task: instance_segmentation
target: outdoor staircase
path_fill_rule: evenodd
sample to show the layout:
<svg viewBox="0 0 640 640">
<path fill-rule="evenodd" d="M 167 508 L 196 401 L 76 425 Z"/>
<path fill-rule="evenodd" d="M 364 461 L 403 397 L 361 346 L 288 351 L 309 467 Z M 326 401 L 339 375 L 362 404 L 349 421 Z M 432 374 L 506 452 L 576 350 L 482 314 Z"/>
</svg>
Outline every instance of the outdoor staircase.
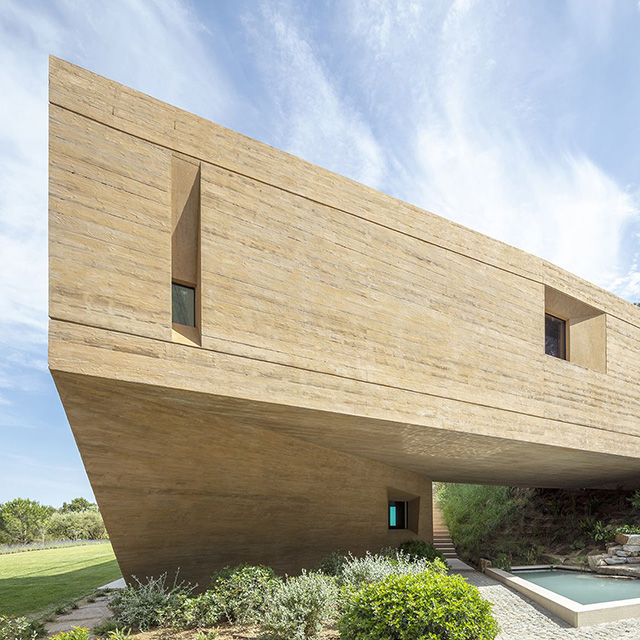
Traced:
<svg viewBox="0 0 640 640">
<path fill-rule="evenodd" d="M 435 500 L 433 502 L 433 531 L 434 541 L 433 543 L 436 549 L 442 553 L 446 559 L 457 559 L 457 554 L 447 526 L 444 521 L 440 509 Z"/>
</svg>

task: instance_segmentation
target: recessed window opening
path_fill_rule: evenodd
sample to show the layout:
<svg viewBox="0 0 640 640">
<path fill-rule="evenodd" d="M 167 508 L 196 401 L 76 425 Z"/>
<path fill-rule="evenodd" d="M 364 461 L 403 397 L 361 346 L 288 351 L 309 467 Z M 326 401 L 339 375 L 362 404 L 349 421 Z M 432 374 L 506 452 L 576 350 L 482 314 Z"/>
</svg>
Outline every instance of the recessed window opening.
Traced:
<svg viewBox="0 0 640 640">
<path fill-rule="evenodd" d="M 196 326 L 195 288 L 174 282 L 172 284 L 172 322 L 178 324 L 192 327 Z"/>
<path fill-rule="evenodd" d="M 407 517 L 408 513 L 407 502 L 401 501 L 389 501 L 388 520 L 389 529 L 407 529 Z"/>
<path fill-rule="evenodd" d="M 562 319 L 547 313 L 545 316 L 545 354 L 562 359 L 566 359 L 566 321 Z"/>
</svg>

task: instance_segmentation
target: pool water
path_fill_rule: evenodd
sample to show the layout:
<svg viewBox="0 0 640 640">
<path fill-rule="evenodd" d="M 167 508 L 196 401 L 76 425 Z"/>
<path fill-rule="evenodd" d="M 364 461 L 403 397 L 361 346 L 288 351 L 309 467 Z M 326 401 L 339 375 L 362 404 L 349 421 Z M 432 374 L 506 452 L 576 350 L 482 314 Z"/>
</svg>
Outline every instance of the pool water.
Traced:
<svg viewBox="0 0 640 640">
<path fill-rule="evenodd" d="M 619 579 L 581 572 L 543 569 L 545 570 L 530 570 L 514 571 L 513 575 L 533 583 L 584 605 L 636 598 L 640 598 L 640 579 Z"/>
</svg>

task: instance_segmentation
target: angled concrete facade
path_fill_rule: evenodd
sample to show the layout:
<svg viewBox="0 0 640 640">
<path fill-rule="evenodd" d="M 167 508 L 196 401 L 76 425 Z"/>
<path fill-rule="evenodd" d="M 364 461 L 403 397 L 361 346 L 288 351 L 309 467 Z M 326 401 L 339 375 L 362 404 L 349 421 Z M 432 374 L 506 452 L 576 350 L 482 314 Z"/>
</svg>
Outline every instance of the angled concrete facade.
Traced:
<svg viewBox="0 0 640 640">
<path fill-rule="evenodd" d="M 262 562 L 285 572 L 311 566 L 329 551 L 375 549 L 411 538 L 431 539 L 431 480 L 555 487 L 640 486 L 640 309 L 540 259 L 267 146 L 53 57 L 50 78 L 50 366 L 125 577 L 154 575 L 180 567 L 184 577 L 205 583 L 214 569 L 238 562 Z M 561 318 L 566 327 L 566 360 L 545 354 L 545 313 Z M 193 326 L 174 322 L 173 283 L 193 293 Z M 389 501 L 407 504 L 406 529 L 389 528 Z"/>
</svg>

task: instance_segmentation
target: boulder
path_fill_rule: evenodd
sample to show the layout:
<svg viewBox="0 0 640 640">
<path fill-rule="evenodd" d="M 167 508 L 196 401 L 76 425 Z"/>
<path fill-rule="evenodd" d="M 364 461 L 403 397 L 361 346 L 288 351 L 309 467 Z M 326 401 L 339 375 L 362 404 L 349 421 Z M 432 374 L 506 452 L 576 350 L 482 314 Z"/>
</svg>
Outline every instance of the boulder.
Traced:
<svg viewBox="0 0 640 640">
<path fill-rule="evenodd" d="M 608 565 L 613 565 L 626 564 L 626 558 L 615 556 L 611 556 L 613 557 L 606 557 L 604 558 L 604 562 Z"/>
<path fill-rule="evenodd" d="M 625 558 L 629 556 L 630 555 L 628 551 L 624 550 L 617 550 L 616 552 L 615 550 L 615 555 L 619 557 L 623 557 Z"/>
<path fill-rule="evenodd" d="M 640 534 L 617 534 L 615 538 L 616 542 L 622 545 L 640 545 Z"/>
<path fill-rule="evenodd" d="M 596 573 L 603 575 L 614 575 L 630 577 L 640 578 L 640 567 L 636 566 L 624 565 L 626 566 L 604 566 L 596 568 Z"/>
<path fill-rule="evenodd" d="M 640 545 L 627 544 L 622 547 L 624 551 L 629 553 L 629 555 L 634 554 L 634 555 L 640 553 Z"/>
<path fill-rule="evenodd" d="M 598 568 L 605 565 L 605 556 L 601 555 L 591 555 L 593 556 L 588 556 L 588 560 L 589 566 L 592 571 L 597 571 Z"/>
</svg>

